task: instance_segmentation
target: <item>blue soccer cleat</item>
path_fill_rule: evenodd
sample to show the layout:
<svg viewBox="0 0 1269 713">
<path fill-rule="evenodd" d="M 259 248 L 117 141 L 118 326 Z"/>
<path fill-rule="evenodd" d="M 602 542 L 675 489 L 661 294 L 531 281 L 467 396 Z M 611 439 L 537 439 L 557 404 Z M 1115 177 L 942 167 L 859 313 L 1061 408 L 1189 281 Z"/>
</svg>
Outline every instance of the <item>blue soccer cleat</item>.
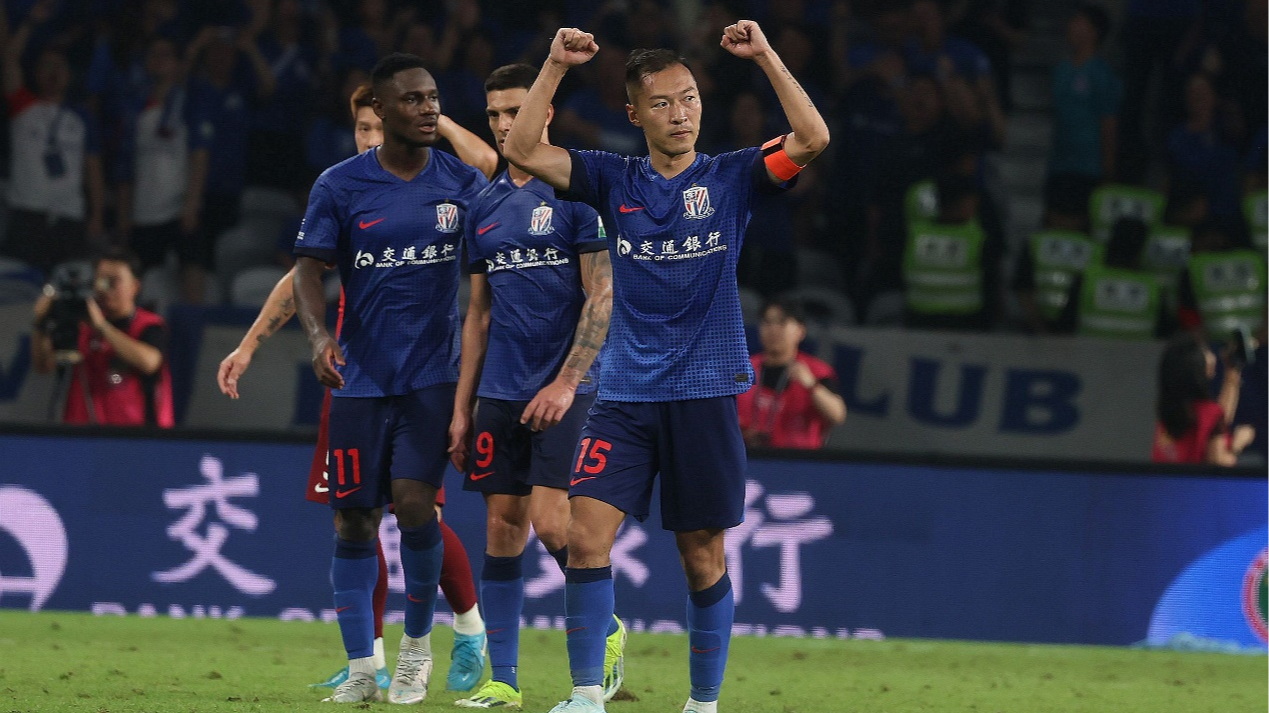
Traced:
<svg viewBox="0 0 1269 713">
<path fill-rule="evenodd" d="M 315 687 L 336 688 L 347 680 L 350 671 L 346 665 L 344 668 L 332 675 L 325 681 L 318 683 L 309 684 L 309 687 Z M 386 667 L 377 669 L 375 678 L 378 687 L 385 690 L 389 687 L 391 680 L 391 675 Z"/>
<path fill-rule="evenodd" d="M 447 676 L 447 690 L 456 691 L 471 691 L 483 676 L 486 658 L 486 636 L 484 632 L 474 635 L 460 634 L 456 632 L 452 651 L 450 667 Z"/>
</svg>

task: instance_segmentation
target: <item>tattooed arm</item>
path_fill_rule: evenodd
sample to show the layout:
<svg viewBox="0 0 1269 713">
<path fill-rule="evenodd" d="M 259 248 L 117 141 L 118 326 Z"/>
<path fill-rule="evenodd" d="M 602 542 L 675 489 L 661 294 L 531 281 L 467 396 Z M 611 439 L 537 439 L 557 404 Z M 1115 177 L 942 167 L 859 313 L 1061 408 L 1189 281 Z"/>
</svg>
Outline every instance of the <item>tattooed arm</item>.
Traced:
<svg viewBox="0 0 1269 713">
<path fill-rule="evenodd" d="M 727 51 L 740 58 L 751 59 L 762 69 L 776 92 L 792 131 L 787 137 L 783 148 L 790 159 L 799 166 L 804 166 L 825 149 L 829 142 L 829 130 L 824 120 L 805 91 L 782 62 L 755 21 L 742 20 L 725 28 L 721 44 Z"/>
<path fill-rule="evenodd" d="M 533 430 L 541 430 L 557 424 L 571 407 L 576 389 L 596 358 L 608 332 L 612 306 L 612 270 L 608 250 L 582 253 L 580 260 L 582 282 L 587 298 L 582 308 L 571 349 L 555 380 L 538 392 L 523 413 L 521 423 L 529 424 Z"/>
<path fill-rule="evenodd" d="M 241 341 L 238 347 L 223 359 L 219 366 L 217 377 L 218 384 L 222 392 L 234 399 L 238 399 L 237 381 L 249 366 L 255 350 L 288 321 L 295 313 L 295 305 L 293 289 L 293 279 L 294 269 L 291 270 L 273 288 L 259 314 Z"/>
</svg>

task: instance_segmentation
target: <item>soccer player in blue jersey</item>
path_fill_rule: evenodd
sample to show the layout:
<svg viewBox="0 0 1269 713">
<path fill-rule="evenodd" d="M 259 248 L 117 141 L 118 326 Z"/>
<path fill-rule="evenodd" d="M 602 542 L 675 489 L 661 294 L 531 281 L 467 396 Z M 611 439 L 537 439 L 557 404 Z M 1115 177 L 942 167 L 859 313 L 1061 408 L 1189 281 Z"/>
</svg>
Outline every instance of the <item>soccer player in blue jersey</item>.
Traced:
<svg viewBox="0 0 1269 713">
<path fill-rule="evenodd" d="M 524 598 L 522 559 L 530 526 L 563 569 L 567 560 L 568 491 L 573 453 L 597 386 L 596 359 L 608 329 L 612 303 L 611 268 L 606 239 L 595 209 L 583 204 L 559 201 L 550 186 L 512 165 L 481 192 L 468 213 L 465 235 L 472 291 L 463 331 L 461 368 L 450 431 L 450 448 L 455 466 L 466 475 L 464 489 L 483 493 L 487 509 L 487 543 L 480 587 L 493 677 L 470 697 L 456 702 L 464 708 L 521 707 L 522 697 L 517 678 L 519 627 Z M 489 126 L 500 148 L 538 72 L 531 65 L 515 64 L 496 69 L 485 82 Z M 607 698 L 621 686 L 624 629 L 614 617 L 609 626 L 604 685 Z M 474 434 L 475 454 L 468 452 Z"/>
<path fill-rule="evenodd" d="M 609 552 L 624 516 L 647 517 L 654 476 L 660 475 L 662 525 L 675 533 L 690 593 L 687 608 L 691 691 L 684 712 L 714 713 L 722 680 L 735 608 L 723 550 L 724 531 L 742 522 L 746 462 L 734 395 L 748 390 L 754 377 L 747 353 L 734 271 L 754 191 L 783 187 L 829 143 L 827 124 L 753 21 L 744 20 L 725 28 L 720 45 L 735 56 L 754 60 L 771 82 L 793 131 L 764 145 L 711 157 L 694 150 L 702 114 L 699 91 L 690 69 L 670 50 L 636 50 L 628 57 L 626 79 L 629 119 L 644 130 L 650 156 L 635 158 L 597 151 L 569 151 L 541 141 L 552 97 L 567 70 L 590 60 L 599 49 L 591 35 L 571 27 L 557 31 L 547 59 L 506 140 L 503 153 L 510 162 L 558 189 L 562 198 L 588 202 L 609 218 L 614 287 L 612 319 L 601 370 L 599 394 L 577 446 L 570 485 L 569 561 L 566 576 L 566 624 L 573 692 L 554 712 L 602 711 L 604 631 L 613 610 L 613 587 Z"/>
<path fill-rule="evenodd" d="M 314 184 L 295 248 L 297 260 L 294 290 L 297 311 L 312 346 L 314 370 L 320 382 L 333 390 L 329 427 L 331 498 L 337 534 L 331 573 L 337 617 L 349 660 L 349 675 L 328 701 L 356 703 L 382 698 L 374 677 L 372 591 L 379 573 L 375 556 L 382 506 L 392 501 L 401 533 L 400 557 L 406 584 L 405 630 L 387 699 L 394 703 L 419 703 L 425 698 L 432 665 L 430 634 L 442 559 L 442 537 L 433 508 L 447 463 L 447 429 L 451 419 L 459 353 L 458 287 L 460 276 L 461 230 L 472 199 L 488 183 L 481 172 L 431 147 L 438 139 L 439 97 L 435 82 L 418 57 L 395 53 L 378 62 L 371 75 L 375 113 L 383 120 L 384 144 L 326 170 Z M 321 276 L 328 263 L 338 266 L 345 297 L 343 321 L 338 342 L 326 331 Z"/>
</svg>

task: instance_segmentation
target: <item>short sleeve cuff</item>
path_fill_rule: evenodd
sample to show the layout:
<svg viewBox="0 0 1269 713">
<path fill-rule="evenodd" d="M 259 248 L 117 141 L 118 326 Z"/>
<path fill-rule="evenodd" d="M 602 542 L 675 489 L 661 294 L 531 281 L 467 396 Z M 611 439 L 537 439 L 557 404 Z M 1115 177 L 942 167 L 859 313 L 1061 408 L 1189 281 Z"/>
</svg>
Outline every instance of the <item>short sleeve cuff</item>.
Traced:
<svg viewBox="0 0 1269 713">
<path fill-rule="evenodd" d="M 586 165 L 580 154 L 570 148 L 569 153 L 571 163 L 570 184 L 568 189 L 564 191 L 556 190 L 556 197 L 561 200 L 589 203 L 593 192 L 590 184 Z"/>
<path fill-rule="evenodd" d="M 578 255 L 583 254 L 607 250 L 608 245 L 606 240 L 596 240 L 594 241 L 588 241 L 577 244 L 576 248 Z"/>
<path fill-rule="evenodd" d="M 293 254 L 297 257 L 308 257 L 320 260 L 329 265 L 335 264 L 337 255 L 335 249 L 326 249 L 302 247 L 297 247 L 293 249 Z"/>
</svg>

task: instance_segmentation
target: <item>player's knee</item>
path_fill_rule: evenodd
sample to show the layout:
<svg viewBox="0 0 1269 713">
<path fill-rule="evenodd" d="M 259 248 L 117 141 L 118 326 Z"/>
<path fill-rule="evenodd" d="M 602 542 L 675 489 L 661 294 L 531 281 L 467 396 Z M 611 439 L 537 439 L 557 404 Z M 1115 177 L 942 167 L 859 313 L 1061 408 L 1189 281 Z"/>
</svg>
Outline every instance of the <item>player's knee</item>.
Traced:
<svg viewBox="0 0 1269 713">
<path fill-rule="evenodd" d="M 716 583 L 726 571 L 726 563 L 721 531 L 696 531 L 698 532 L 677 533 L 676 538 L 681 560 L 691 591 L 700 591 Z"/>
<path fill-rule="evenodd" d="M 525 520 L 510 515 L 491 512 L 487 519 L 487 535 L 490 552 L 502 556 L 512 556 L 522 551 L 527 540 L 529 523 Z"/>
<path fill-rule="evenodd" d="M 336 511 L 335 522 L 336 531 L 339 538 L 351 542 L 364 542 L 374 539 L 378 532 L 378 518 L 373 510 L 353 509 Z"/>
<path fill-rule="evenodd" d="M 567 515 L 563 517 L 554 516 L 550 517 L 543 517 L 533 520 L 534 531 L 548 551 L 555 552 L 567 545 L 569 535 Z"/>
<path fill-rule="evenodd" d="M 604 527 L 598 527 L 583 518 L 573 518 L 567 528 L 567 542 L 569 549 L 569 566 L 589 567 L 604 566 L 607 562 L 613 541 Z"/>
</svg>

